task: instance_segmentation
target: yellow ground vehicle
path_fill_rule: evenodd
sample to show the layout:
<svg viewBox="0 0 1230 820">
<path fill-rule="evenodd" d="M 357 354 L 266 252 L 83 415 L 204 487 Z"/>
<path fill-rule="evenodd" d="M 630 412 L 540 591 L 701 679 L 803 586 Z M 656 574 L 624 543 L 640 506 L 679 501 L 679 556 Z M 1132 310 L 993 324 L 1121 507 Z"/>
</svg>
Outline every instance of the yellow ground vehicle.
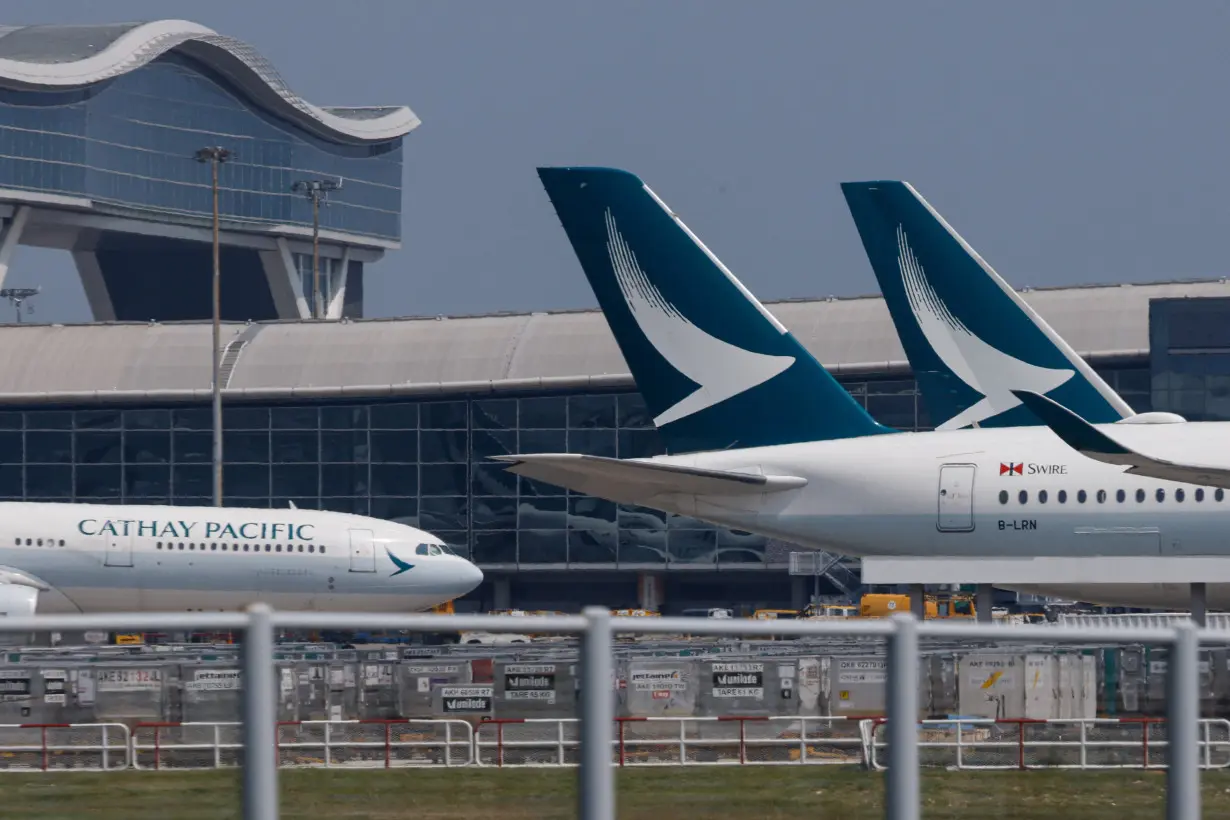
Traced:
<svg viewBox="0 0 1230 820">
<path fill-rule="evenodd" d="M 749 618 L 753 620 L 759 620 L 763 621 L 774 620 L 794 620 L 799 618 L 801 613 L 797 610 L 779 609 L 757 609 Z M 768 640 L 776 640 L 778 636 L 768 635 L 749 635 L 748 637 L 753 639 Z"/>
<path fill-rule="evenodd" d="M 810 604 L 802 611 L 800 618 L 810 620 L 829 620 L 855 617 L 859 615 L 859 608 L 853 605 L 835 604 Z"/>
<path fill-rule="evenodd" d="M 455 614 L 454 602 L 450 600 L 448 602 L 434 606 L 432 609 L 433 614 L 450 615 Z"/>
<path fill-rule="evenodd" d="M 799 610 L 775 609 L 757 609 L 750 618 L 756 620 L 797 619 L 800 615 Z"/>
<path fill-rule="evenodd" d="M 924 619 L 975 619 L 976 615 L 973 597 L 965 594 L 951 594 L 949 595 L 926 595 L 924 601 Z M 888 617 L 897 613 L 910 611 L 909 595 L 871 593 L 863 595 L 859 606 L 859 617 L 870 618 Z"/>
</svg>

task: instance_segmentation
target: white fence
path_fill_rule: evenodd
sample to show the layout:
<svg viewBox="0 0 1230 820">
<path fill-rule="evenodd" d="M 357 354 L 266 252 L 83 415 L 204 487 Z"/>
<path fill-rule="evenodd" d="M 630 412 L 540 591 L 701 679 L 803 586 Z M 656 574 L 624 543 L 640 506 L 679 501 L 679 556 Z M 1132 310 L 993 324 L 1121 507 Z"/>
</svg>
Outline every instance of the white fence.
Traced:
<svg viewBox="0 0 1230 820">
<path fill-rule="evenodd" d="M 94 723 L 90 724 L 0 724 L 0 770 L 33 770 L 110 771 L 128 768 L 131 764 L 132 741 L 128 727 L 117 723 Z"/>
<path fill-rule="evenodd" d="M 476 762 L 473 725 L 463 720 L 436 719 L 279 721 L 275 741 L 278 767 L 397 768 L 431 766 L 466 766 Z M 183 769 L 220 768 L 241 765 L 243 749 L 242 724 L 237 722 L 138 723 L 131 733 L 131 758 L 134 769 Z M 5 751 L 4 736 L 0 730 L 0 755 Z"/>
<path fill-rule="evenodd" d="M 370 768 L 441 767 L 567 767 L 579 765 L 580 721 L 576 719 L 488 719 L 476 724 L 459 719 L 322 720 L 284 721 L 277 724 L 276 755 L 278 767 Z M 886 719 L 839 716 L 617 717 L 611 762 L 621 767 L 710 766 L 854 765 L 885 771 Z M 961 770 L 1047 769 L 1165 769 L 1168 741 L 1161 719 L 964 719 L 918 721 L 920 765 Z M 242 723 L 234 722 L 151 722 L 134 724 L 0 724 L 0 771 L 79 771 L 219 769 L 243 765 Z M 1199 724 L 1199 764 L 1202 769 L 1230 769 L 1230 719 L 1202 719 Z"/>
<path fill-rule="evenodd" d="M 1136 719 L 969 719 L 920 721 L 919 738 L 920 764 L 961 770 L 1048 769 L 1165 769 L 1168 744 L 1162 719 Z M 1203 719 L 1199 721 L 1199 764 L 1202 769 L 1230 769 L 1230 721 L 1223 719 Z M 864 721 L 866 755 L 871 767 L 885 771 L 884 756 L 888 745 L 884 737 L 885 721 Z"/>
<path fill-rule="evenodd" d="M 574 635 L 581 636 L 579 742 L 575 750 L 579 768 L 579 804 L 581 820 L 615 820 L 613 751 L 616 741 L 613 652 L 615 633 L 715 635 L 731 637 L 759 635 L 817 637 L 887 638 L 887 722 L 883 730 L 891 763 L 886 774 L 886 816 L 892 820 L 916 820 L 920 817 L 919 750 L 919 638 L 1028 643 L 1142 643 L 1169 646 L 1167 701 L 1167 820 L 1198 820 L 1201 815 L 1199 776 L 1202 763 L 1198 659 L 1200 643 L 1230 644 L 1230 630 L 1198 629 L 1188 621 L 1169 628 L 1090 628 L 920 622 L 905 614 L 888 619 L 857 619 L 826 621 L 766 621 L 678 618 L 613 618 L 608 610 L 591 606 L 580 616 L 528 616 L 512 619 L 497 616 L 348 614 L 315 612 L 276 612 L 258 603 L 245 613 L 113 614 L 18 617 L 5 618 L 6 633 L 106 631 L 243 631 L 243 815 L 246 820 L 278 820 L 279 735 L 274 657 L 275 629 L 401 630 L 414 632 L 471 631 Z M 54 744 L 40 740 L 37 755 Z M 320 741 L 317 750 L 334 748 Z M 748 749 L 746 734 L 738 747 Z"/>
</svg>

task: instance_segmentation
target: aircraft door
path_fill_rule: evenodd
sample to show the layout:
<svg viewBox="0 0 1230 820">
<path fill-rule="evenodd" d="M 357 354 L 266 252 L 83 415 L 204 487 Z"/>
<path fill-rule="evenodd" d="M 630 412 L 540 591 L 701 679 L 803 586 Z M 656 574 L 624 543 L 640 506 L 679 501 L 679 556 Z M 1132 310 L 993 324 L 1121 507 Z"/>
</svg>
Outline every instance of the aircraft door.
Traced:
<svg viewBox="0 0 1230 820">
<path fill-rule="evenodd" d="M 974 530 L 973 511 L 973 492 L 976 466 L 967 464 L 949 464 L 941 466 L 938 493 L 938 514 L 937 529 L 942 532 L 968 532 Z"/>
<path fill-rule="evenodd" d="M 132 544 L 132 535 L 104 535 L 106 545 L 105 566 L 124 567 L 133 567 Z"/>
<path fill-rule="evenodd" d="M 373 534 L 371 530 L 351 529 L 349 533 L 350 543 L 350 572 L 375 572 L 375 554 L 373 540 Z"/>
</svg>

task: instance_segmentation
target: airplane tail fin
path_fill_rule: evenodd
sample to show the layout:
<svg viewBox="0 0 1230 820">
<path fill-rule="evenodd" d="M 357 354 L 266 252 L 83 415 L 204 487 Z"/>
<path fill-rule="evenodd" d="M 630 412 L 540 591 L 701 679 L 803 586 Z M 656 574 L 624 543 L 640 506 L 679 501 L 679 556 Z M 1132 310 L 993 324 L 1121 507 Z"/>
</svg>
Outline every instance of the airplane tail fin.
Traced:
<svg viewBox="0 0 1230 820">
<path fill-rule="evenodd" d="M 972 424 L 984 426 L 1027 426 L 1039 423 L 1012 392 L 1018 388 L 1050 396 L 1095 423 L 1113 423 L 1134 414 L 1128 404 L 1090 368 L 948 224 L 908 183 L 899 181 L 845 182 L 841 186 L 895 325 L 937 429 L 952 429 Z"/>
<path fill-rule="evenodd" d="M 668 449 L 671 453 L 783 444 L 867 435 L 891 431 L 875 422 L 770 312 L 762 305 L 638 177 L 625 171 L 602 168 L 539 168 L 538 173 Z"/>
</svg>

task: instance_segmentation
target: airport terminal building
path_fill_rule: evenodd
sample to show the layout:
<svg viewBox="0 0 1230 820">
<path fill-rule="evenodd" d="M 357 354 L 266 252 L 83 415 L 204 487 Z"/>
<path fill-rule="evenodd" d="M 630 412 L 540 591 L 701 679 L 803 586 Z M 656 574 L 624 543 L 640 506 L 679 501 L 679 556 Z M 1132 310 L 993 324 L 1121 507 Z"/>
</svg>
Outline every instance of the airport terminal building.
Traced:
<svg viewBox="0 0 1230 820">
<path fill-rule="evenodd" d="M 0 244 L 0 287 L 16 243 L 71 251 L 95 319 L 129 321 L 206 319 L 211 316 L 213 190 L 210 165 L 197 160 L 198 150 L 220 146 L 231 154 L 218 170 L 222 282 L 221 316 L 237 320 L 308 317 L 311 288 L 313 207 L 294 183 L 342 179 L 344 188 L 318 215 L 324 314 L 331 318 L 361 315 L 363 267 L 400 245 L 403 138 L 420 123 L 409 107 L 317 107 L 293 93 L 274 68 L 250 46 L 197 24 L 174 20 L 113 25 L 0 27 L 0 218 L 5 222 Z"/>
<path fill-rule="evenodd" d="M 620 506 L 510 475 L 485 457 L 516 452 L 568 451 L 620 457 L 656 455 L 661 447 L 601 312 L 582 312 L 329 322 L 297 320 L 225 324 L 225 494 L 228 505 L 316 507 L 355 512 L 417 524 L 467 551 L 489 578 L 473 597 L 475 605 L 570 609 L 585 601 L 624 606 L 655 602 L 670 610 L 741 602 L 763 606 L 797 606 L 811 592 L 812 578 L 788 575 L 790 546 L 685 518 Z M 68 326 L 12 325 L 1 327 L 0 498 L 207 505 L 210 492 L 210 325 L 205 322 L 112 323 Z M 1221 281 L 1035 290 L 1022 295 L 1137 409 L 1173 410 L 1193 419 L 1230 418 L 1230 284 Z M 883 302 L 876 297 L 789 301 L 769 307 L 881 422 L 901 429 L 928 429 L 928 419 Z M 858 588 L 856 572 L 839 564 L 825 581 L 825 593 Z"/>
<path fill-rule="evenodd" d="M 403 140 L 419 123 L 409 108 L 319 108 L 298 97 L 252 48 L 193 23 L 165 21 L 121 26 L 0 28 L 0 286 L 16 244 L 38 245 L 71 251 L 96 320 L 92 325 L 0 325 L 0 499 L 208 505 L 211 491 L 210 169 L 194 159 L 202 146 L 228 146 L 235 154 L 220 170 L 225 496 L 229 505 L 320 507 L 415 523 L 455 545 L 483 567 L 488 579 L 465 603 L 471 608 L 575 609 L 587 603 L 660 606 L 667 611 L 713 606 L 800 607 L 812 590 L 812 577 L 790 574 L 791 546 L 682 517 L 620 506 L 510 475 L 486 457 L 519 452 L 567 451 L 621 457 L 657 455 L 662 448 L 603 316 L 597 311 L 369 320 L 362 319 L 362 266 L 400 245 Z M 1230 419 L 1230 284 L 1212 281 L 1031 290 L 1023 297 L 1137 409 L 1171 410 L 1192 419 Z M 902 430 L 926 430 L 931 425 L 886 308 L 879 297 L 787 301 L 769 307 L 879 421 Z M 326 321 L 309 319 L 312 209 L 293 183 L 344 176 L 346 188 L 320 213 Z M 824 574 L 822 592 L 848 594 L 860 588 L 856 562 L 837 562 Z"/>
</svg>

